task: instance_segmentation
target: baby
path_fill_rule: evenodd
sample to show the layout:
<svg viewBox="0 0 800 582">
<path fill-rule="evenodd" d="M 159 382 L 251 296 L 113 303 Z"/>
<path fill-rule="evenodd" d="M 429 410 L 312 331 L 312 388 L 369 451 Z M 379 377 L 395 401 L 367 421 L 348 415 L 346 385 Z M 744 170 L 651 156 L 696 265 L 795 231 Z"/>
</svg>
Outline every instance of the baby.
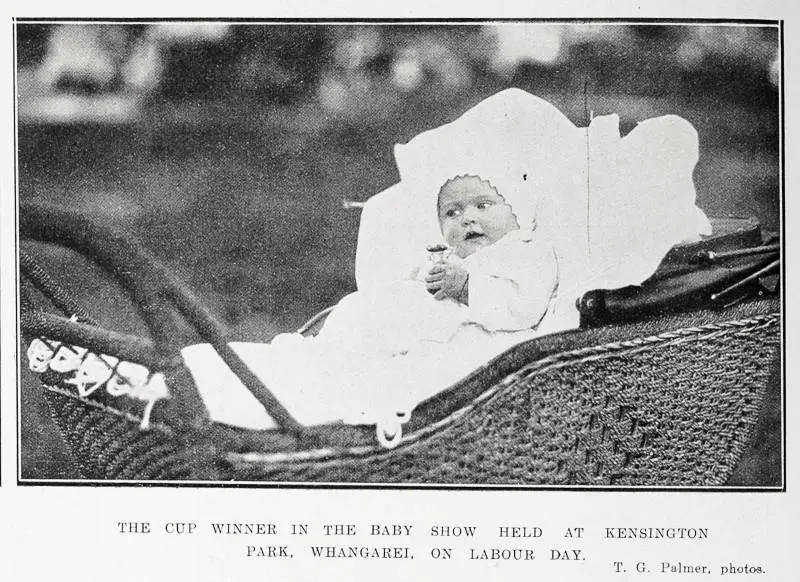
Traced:
<svg viewBox="0 0 800 582">
<path fill-rule="evenodd" d="M 296 351 L 317 349 L 314 365 L 326 370 L 320 375 L 331 379 L 328 388 L 335 384 L 335 402 L 345 423 L 379 424 L 378 435 L 399 435 L 400 419 L 406 419 L 417 403 L 443 390 L 506 349 L 537 334 L 536 328 L 546 316 L 557 289 L 556 257 L 551 244 L 537 237 L 533 223 L 523 230 L 512 208 L 491 182 L 476 175 L 461 175 L 448 179 L 439 190 L 435 208 L 441 233 L 448 247 L 441 259 L 418 268 L 411 278 L 392 281 L 348 295 L 336 306 L 317 338 L 295 345 Z"/>
</svg>

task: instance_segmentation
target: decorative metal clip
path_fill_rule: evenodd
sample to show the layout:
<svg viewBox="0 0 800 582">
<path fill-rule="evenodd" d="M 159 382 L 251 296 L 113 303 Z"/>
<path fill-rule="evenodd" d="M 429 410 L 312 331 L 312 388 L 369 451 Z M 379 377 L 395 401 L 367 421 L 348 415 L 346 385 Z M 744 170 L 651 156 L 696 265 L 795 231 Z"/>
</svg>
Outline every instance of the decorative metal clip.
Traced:
<svg viewBox="0 0 800 582">
<path fill-rule="evenodd" d="M 75 386 L 79 397 L 86 398 L 103 386 L 108 394 L 115 397 L 123 395 L 146 402 L 140 427 L 144 430 L 150 427 L 150 416 L 156 400 L 171 397 L 162 373 L 152 373 L 145 366 L 120 360 L 114 356 L 98 355 L 80 346 L 69 346 L 60 342 L 36 338 L 30 344 L 27 351 L 30 369 L 37 373 L 43 373 L 49 370 L 63 374 L 74 373 L 62 382 Z"/>
</svg>

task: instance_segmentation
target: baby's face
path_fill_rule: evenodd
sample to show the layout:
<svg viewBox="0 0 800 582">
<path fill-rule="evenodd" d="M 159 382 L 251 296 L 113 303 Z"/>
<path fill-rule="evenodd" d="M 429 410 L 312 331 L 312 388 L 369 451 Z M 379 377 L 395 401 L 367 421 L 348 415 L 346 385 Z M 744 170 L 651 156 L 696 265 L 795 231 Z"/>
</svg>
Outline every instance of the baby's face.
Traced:
<svg viewBox="0 0 800 582">
<path fill-rule="evenodd" d="M 444 237 L 450 248 L 461 258 L 467 257 L 479 249 L 491 245 L 510 232 L 520 228 L 511 208 L 489 183 L 473 176 L 463 176 L 448 182 L 440 191 L 438 205 L 440 226 Z"/>
</svg>

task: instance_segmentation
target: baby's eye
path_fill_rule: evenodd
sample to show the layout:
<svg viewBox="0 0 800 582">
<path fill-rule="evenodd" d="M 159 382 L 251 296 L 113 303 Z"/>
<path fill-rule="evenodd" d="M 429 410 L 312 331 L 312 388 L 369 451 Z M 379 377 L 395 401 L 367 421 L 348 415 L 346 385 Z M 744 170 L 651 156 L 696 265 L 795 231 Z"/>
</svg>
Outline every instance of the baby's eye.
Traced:
<svg viewBox="0 0 800 582">
<path fill-rule="evenodd" d="M 490 201 L 482 201 L 477 203 L 477 208 L 482 210 L 490 207 L 494 204 Z"/>
<path fill-rule="evenodd" d="M 460 213 L 460 210 L 453 208 L 452 208 L 445 211 L 445 216 L 449 218 L 457 217 Z"/>
</svg>

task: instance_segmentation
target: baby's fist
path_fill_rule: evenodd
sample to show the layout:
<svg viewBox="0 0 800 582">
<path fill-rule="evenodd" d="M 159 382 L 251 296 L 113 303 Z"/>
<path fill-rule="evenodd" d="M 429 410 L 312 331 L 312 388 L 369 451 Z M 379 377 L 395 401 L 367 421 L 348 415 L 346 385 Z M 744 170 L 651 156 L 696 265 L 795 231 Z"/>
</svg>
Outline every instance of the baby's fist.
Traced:
<svg viewBox="0 0 800 582">
<path fill-rule="evenodd" d="M 451 256 L 445 262 L 435 264 L 429 271 L 425 279 L 426 284 L 428 291 L 434 295 L 435 299 L 440 300 L 447 298 L 451 298 L 461 303 L 468 304 L 468 281 L 469 275 L 461 259 L 455 256 Z"/>
</svg>

